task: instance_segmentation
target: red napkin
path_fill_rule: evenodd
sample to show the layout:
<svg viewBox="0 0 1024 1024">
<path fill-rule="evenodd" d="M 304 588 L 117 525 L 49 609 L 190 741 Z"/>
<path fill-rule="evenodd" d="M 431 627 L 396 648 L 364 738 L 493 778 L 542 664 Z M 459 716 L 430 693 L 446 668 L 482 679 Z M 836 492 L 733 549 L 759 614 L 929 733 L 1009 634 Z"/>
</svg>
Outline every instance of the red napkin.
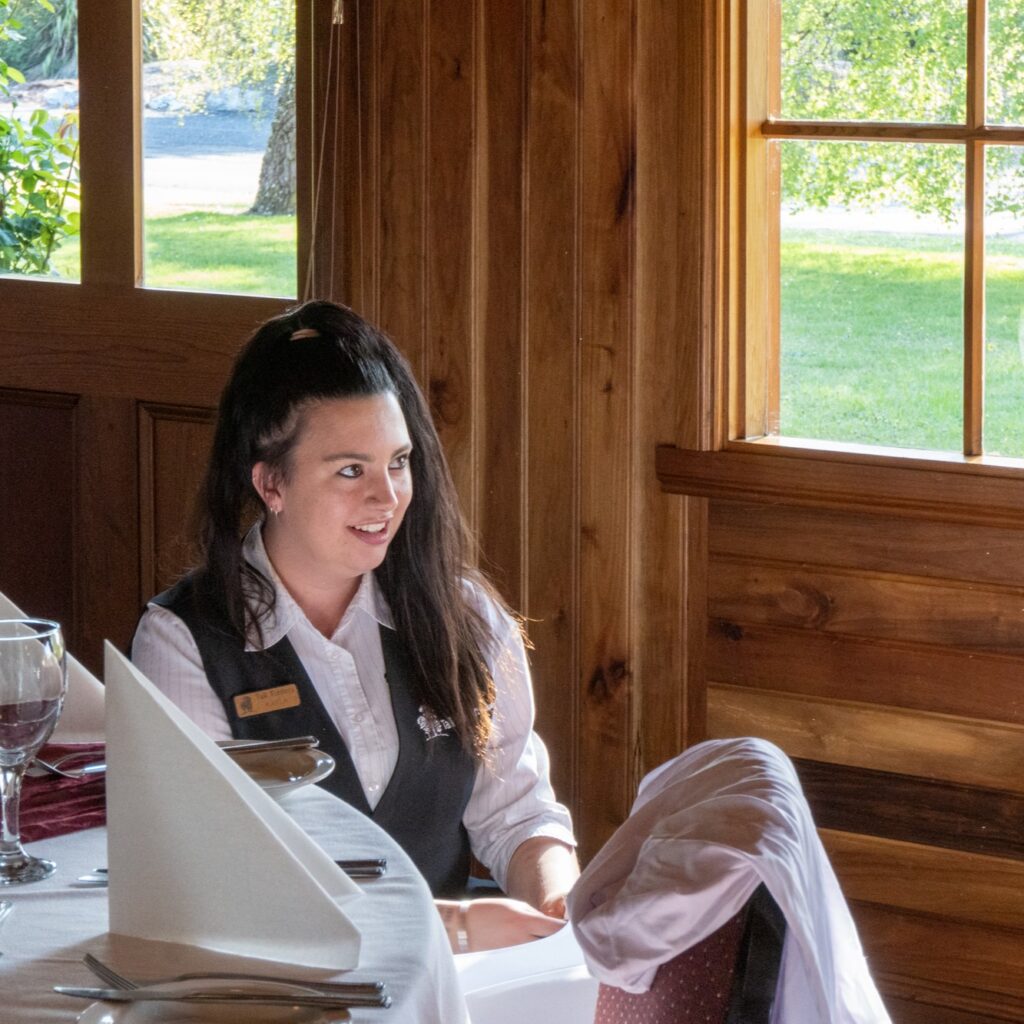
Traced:
<svg viewBox="0 0 1024 1024">
<path fill-rule="evenodd" d="M 20 814 L 20 833 L 22 842 L 32 842 L 106 824 L 105 775 L 101 773 L 77 779 L 69 779 L 50 774 L 43 776 L 23 778 Z M 102 759 L 105 751 L 104 743 L 84 744 L 50 744 L 40 749 L 39 756 L 51 762 L 72 753 L 82 755 L 68 761 L 62 768 L 73 768 Z"/>
</svg>

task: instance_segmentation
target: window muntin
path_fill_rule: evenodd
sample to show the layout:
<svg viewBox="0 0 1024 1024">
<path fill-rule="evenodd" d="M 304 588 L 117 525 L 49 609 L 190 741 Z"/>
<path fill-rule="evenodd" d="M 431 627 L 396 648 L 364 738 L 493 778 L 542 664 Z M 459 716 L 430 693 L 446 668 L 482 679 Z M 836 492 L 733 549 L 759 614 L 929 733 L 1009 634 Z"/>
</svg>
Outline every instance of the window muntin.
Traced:
<svg viewBox="0 0 1024 1024">
<path fill-rule="evenodd" d="M 867 8 L 901 9 L 909 26 L 925 8 L 959 20 L 963 30 L 949 31 L 949 48 L 940 59 L 919 62 L 922 75 L 932 75 L 931 92 L 941 98 L 930 108 L 936 119 L 908 121 L 906 105 L 886 106 L 882 86 L 865 97 L 844 97 L 831 81 L 829 103 L 793 100 L 797 90 L 788 33 L 819 6 L 811 0 L 749 0 L 738 5 L 746 22 L 740 37 L 745 40 L 742 110 L 748 126 L 741 150 L 744 243 L 739 322 L 729 436 L 739 440 L 778 436 L 791 446 L 803 436 L 817 448 L 846 441 L 888 448 L 920 446 L 971 456 L 1005 448 L 1006 414 L 983 409 L 1000 391 L 985 375 L 986 238 L 994 237 L 990 222 L 1001 189 L 1005 214 L 1024 202 L 1024 124 L 986 122 L 983 82 L 1017 37 L 985 33 L 986 16 L 997 0 L 967 4 L 959 0 L 910 0 L 900 5 L 848 0 L 838 5 L 848 19 Z M 937 235 L 943 234 L 945 287 L 940 305 L 927 318 L 940 320 L 909 359 L 915 382 L 902 388 L 903 404 L 897 417 L 885 373 L 874 372 L 875 383 L 860 400 L 865 412 L 860 423 L 843 418 L 838 374 L 826 410 L 793 408 L 805 388 L 786 376 L 799 370 L 799 330 L 792 316 L 798 308 L 786 294 L 787 277 L 796 267 L 792 218 L 817 210 L 851 241 L 876 227 L 896 236 L 909 217 L 918 217 L 924 230 L 904 261 L 874 260 L 875 272 L 898 266 L 880 290 L 899 293 L 899 274 L 937 259 Z M 837 276 L 815 315 L 823 324 L 838 319 L 844 304 L 837 301 L 844 278 Z M 1004 247 L 1000 273 L 1015 280 L 1020 269 L 1015 252 Z M 880 81 L 897 78 L 901 62 L 890 58 L 888 69 L 867 68 Z M 932 411 L 919 399 L 936 392 L 929 379 L 937 372 L 940 402 Z M 889 431 L 874 437 L 863 429 L 869 413 Z M 1003 111 L 1024 89 L 1012 83 L 1002 95 Z M 955 336 L 957 278 L 962 282 L 959 336 Z M 952 123 L 944 106 L 953 97 L 963 113 Z M 957 394 L 958 430 L 952 430 L 949 396 Z M 962 80 L 960 91 L 938 85 Z M 828 251 L 828 238 L 818 238 L 817 249 Z M 950 259 L 959 260 L 960 268 L 950 276 Z M 909 31 L 904 36 L 918 45 L 919 36 Z M 799 116 L 814 110 L 821 120 Z M 866 154 L 851 161 L 850 152 Z M 993 448 L 982 439 L 988 431 Z"/>
</svg>

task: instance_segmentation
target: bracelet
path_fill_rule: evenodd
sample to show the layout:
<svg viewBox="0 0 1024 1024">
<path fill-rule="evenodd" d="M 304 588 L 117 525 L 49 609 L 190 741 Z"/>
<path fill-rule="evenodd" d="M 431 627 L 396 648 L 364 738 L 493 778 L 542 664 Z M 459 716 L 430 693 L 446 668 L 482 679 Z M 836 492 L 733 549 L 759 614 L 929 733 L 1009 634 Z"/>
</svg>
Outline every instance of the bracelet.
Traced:
<svg viewBox="0 0 1024 1024">
<path fill-rule="evenodd" d="M 467 914 L 470 900 L 463 900 L 459 903 L 456 930 L 456 938 L 457 952 L 461 954 L 469 952 L 469 945 L 467 929 Z"/>
</svg>

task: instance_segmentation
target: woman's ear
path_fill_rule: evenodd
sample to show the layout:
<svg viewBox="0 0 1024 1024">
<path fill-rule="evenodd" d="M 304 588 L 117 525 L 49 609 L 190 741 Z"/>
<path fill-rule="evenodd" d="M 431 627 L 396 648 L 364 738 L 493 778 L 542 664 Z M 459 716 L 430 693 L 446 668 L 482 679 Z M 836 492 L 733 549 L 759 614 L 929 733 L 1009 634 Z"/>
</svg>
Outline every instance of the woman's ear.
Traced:
<svg viewBox="0 0 1024 1024">
<path fill-rule="evenodd" d="M 279 473 L 271 468 L 267 463 L 262 461 L 255 464 L 252 468 L 252 480 L 253 486 L 268 510 L 275 515 L 280 513 L 283 502 L 283 494 L 280 488 L 280 482 Z"/>
</svg>

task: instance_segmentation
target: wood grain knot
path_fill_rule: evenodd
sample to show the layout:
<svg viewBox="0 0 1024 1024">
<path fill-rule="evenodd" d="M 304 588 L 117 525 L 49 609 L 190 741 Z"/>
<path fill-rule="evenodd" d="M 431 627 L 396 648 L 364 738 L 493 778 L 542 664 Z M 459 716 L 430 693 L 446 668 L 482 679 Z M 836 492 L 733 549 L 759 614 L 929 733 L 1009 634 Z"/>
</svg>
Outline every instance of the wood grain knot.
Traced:
<svg viewBox="0 0 1024 1024">
<path fill-rule="evenodd" d="M 737 623 L 725 620 L 715 620 L 713 623 L 713 628 L 727 639 L 731 641 L 737 642 L 742 640 L 744 635 L 743 628 Z"/>
<path fill-rule="evenodd" d="M 800 624 L 813 627 L 824 625 L 831 618 L 833 607 L 832 598 L 828 593 L 808 584 L 800 583 L 791 583 L 781 594 L 779 600 L 779 609 L 792 619 L 797 620 Z"/>
<path fill-rule="evenodd" d="M 625 660 L 614 659 L 595 669 L 588 683 L 588 698 L 596 703 L 602 704 L 622 698 L 628 692 L 630 673 Z"/>
</svg>

